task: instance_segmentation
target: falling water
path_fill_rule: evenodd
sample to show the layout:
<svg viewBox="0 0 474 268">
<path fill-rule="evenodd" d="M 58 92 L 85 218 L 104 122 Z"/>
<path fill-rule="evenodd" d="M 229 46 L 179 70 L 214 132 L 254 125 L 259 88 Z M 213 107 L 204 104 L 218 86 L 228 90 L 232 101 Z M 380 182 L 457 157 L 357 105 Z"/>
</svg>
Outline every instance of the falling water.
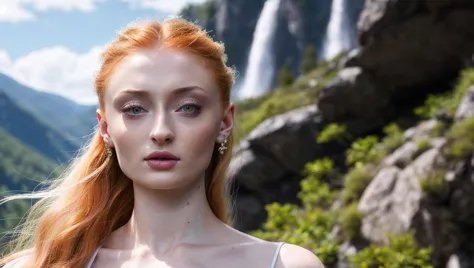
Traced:
<svg viewBox="0 0 474 268">
<path fill-rule="evenodd" d="M 349 20 L 346 11 L 346 0 L 333 0 L 332 3 L 330 19 L 326 31 L 326 33 L 322 55 L 323 59 L 330 59 L 332 58 L 344 50 L 347 50 L 351 48 L 353 43 L 351 39 L 350 30 Z"/>
<path fill-rule="evenodd" d="M 272 50 L 272 43 L 276 28 L 277 13 L 280 0 L 267 0 L 264 5 L 257 23 L 254 33 L 246 70 L 245 72 L 243 85 L 239 91 L 239 97 L 241 98 L 254 97 L 266 92 L 270 88 L 274 74 L 274 60 Z"/>
</svg>

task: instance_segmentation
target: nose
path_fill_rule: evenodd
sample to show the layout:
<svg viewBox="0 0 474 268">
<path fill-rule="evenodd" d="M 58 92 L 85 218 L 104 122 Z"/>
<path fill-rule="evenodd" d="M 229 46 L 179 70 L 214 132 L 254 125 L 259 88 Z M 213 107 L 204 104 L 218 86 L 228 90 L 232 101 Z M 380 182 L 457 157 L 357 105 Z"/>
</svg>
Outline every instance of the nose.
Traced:
<svg viewBox="0 0 474 268">
<path fill-rule="evenodd" d="M 150 138 L 154 141 L 159 145 L 164 145 L 169 143 L 173 141 L 175 137 L 175 135 L 168 121 L 167 117 L 163 114 L 162 115 L 158 115 L 153 128 L 150 134 Z"/>
</svg>

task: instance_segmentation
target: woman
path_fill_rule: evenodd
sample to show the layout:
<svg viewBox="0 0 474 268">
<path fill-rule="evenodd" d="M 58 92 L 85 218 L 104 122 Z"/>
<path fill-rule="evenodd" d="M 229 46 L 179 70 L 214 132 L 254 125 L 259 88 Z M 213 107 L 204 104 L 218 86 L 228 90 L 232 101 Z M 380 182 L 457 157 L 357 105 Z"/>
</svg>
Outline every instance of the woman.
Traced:
<svg viewBox="0 0 474 268">
<path fill-rule="evenodd" d="M 1 260 L 8 267 L 85 267 L 89 268 L 116 267 L 324 267 L 314 254 L 296 245 L 264 241 L 240 232 L 230 227 L 225 175 L 231 156 L 234 107 L 230 102 L 230 93 L 233 82 L 233 70 L 226 66 L 223 45 L 215 42 L 196 25 L 181 19 L 170 19 L 161 24 L 154 21 L 143 22 L 126 28 L 103 54 L 102 66 L 96 78 L 96 89 L 100 107 L 97 111 L 98 128 L 90 142 L 81 152 L 64 175 L 45 192 L 25 196 L 42 198 L 34 207 L 19 242 L 20 251 Z"/>
</svg>

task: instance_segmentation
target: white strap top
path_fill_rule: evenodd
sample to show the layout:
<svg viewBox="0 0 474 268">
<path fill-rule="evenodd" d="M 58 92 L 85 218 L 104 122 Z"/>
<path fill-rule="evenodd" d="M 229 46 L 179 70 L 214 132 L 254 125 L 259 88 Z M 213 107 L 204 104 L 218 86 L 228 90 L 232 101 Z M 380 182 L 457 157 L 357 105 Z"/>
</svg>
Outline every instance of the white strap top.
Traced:
<svg viewBox="0 0 474 268">
<path fill-rule="evenodd" d="M 270 268 L 274 268 L 276 264 L 281 248 L 285 243 L 286 242 L 280 242 L 273 256 L 272 262 Z M 92 256 L 88 263 L 86 264 L 85 268 L 91 268 L 94 261 L 101 247 L 100 245 L 95 251 Z"/>
<path fill-rule="evenodd" d="M 270 268 L 274 268 L 276 264 L 278 257 L 280 251 L 282 246 L 286 243 L 284 242 L 280 242 L 274 254 L 271 266 L 270 267 Z"/>
</svg>

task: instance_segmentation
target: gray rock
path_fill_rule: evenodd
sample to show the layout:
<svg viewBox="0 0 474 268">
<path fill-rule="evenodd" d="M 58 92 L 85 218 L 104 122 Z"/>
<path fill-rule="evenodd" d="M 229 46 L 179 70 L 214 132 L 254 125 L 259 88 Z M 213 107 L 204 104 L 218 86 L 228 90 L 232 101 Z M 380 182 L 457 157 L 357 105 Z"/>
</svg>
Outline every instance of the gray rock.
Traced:
<svg viewBox="0 0 474 268">
<path fill-rule="evenodd" d="M 430 119 L 430 120 L 423 121 L 418 124 L 415 126 L 408 129 L 404 132 L 404 140 L 406 141 L 416 139 L 414 138 L 430 137 L 432 129 L 438 124 L 438 121 L 434 119 Z"/>
<path fill-rule="evenodd" d="M 365 6 L 358 23 L 359 43 L 363 48 L 355 64 L 372 73 L 380 81 L 398 88 L 408 86 L 434 83 L 436 78 L 438 81 L 449 80 L 451 75 L 458 72 L 463 66 L 463 61 L 474 53 L 474 28 L 469 25 L 474 25 L 474 2 L 470 0 L 376 0 L 366 0 Z M 400 94 L 406 94 L 402 90 Z"/>
<path fill-rule="evenodd" d="M 395 167 L 389 167 L 381 170 L 367 188 L 362 197 L 359 204 L 359 210 L 365 214 L 364 218 L 362 222 L 362 233 L 364 237 L 371 241 L 381 243 L 388 243 L 387 233 L 400 234 L 404 234 L 413 228 L 417 230 L 420 235 L 426 236 L 423 218 L 423 209 L 421 205 L 421 201 L 423 194 L 418 180 L 432 170 L 435 160 L 439 153 L 439 149 L 433 148 L 420 155 L 413 163 L 402 170 Z"/>
<path fill-rule="evenodd" d="M 394 220 L 397 221 L 397 216 L 392 213 L 388 214 L 383 214 L 391 209 L 393 199 L 389 198 L 398 179 L 401 170 L 396 167 L 388 167 L 381 170 L 375 177 L 366 189 L 358 205 L 358 209 L 365 215 L 362 222 L 361 231 L 364 237 L 368 238 L 372 241 L 381 243 L 386 241 L 386 231 Z"/>
<path fill-rule="evenodd" d="M 462 100 L 456 112 L 455 118 L 456 120 L 460 120 L 468 118 L 474 116 L 474 86 L 471 86 L 467 91 Z"/>
<path fill-rule="evenodd" d="M 390 166 L 396 166 L 402 168 L 406 167 L 412 160 L 414 157 L 418 149 L 418 147 L 416 143 L 410 141 L 404 144 L 400 147 L 398 148 L 383 161 L 385 165 Z"/>
<path fill-rule="evenodd" d="M 353 119 L 368 121 L 383 121 L 382 116 L 390 110 L 390 106 L 388 103 L 389 98 L 387 94 L 379 88 L 373 77 L 358 67 L 350 67 L 341 70 L 336 78 L 328 82 L 326 86 L 319 91 L 318 98 L 318 106 L 324 119 L 330 121 L 341 121 Z"/>
<path fill-rule="evenodd" d="M 233 179 L 237 179 L 241 185 L 243 185 L 248 189 L 254 191 L 258 191 L 265 190 L 260 186 L 270 183 L 274 183 L 285 174 L 286 171 L 284 167 L 279 164 L 274 158 L 264 153 L 263 154 L 251 149 L 248 141 L 244 141 L 237 150 L 233 152 L 233 157 L 229 165 L 228 172 L 228 176 Z"/>
<path fill-rule="evenodd" d="M 321 153 L 320 146 L 314 142 L 323 125 L 319 111 L 315 105 L 311 106 L 300 108 L 278 116 L 272 117 L 266 120 L 250 132 L 246 140 L 252 149 L 261 155 L 265 154 L 272 158 L 282 168 L 298 173 L 300 172 L 306 162 L 313 159 Z"/>
<path fill-rule="evenodd" d="M 237 186 L 236 211 L 238 220 L 234 226 L 241 230 L 251 230 L 259 227 L 265 218 L 264 205 L 273 202 L 296 202 L 296 195 L 299 190 L 299 182 L 301 178 L 301 171 L 306 163 L 313 160 L 322 155 L 321 148 L 315 141 L 317 135 L 324 126 L 315 104 L 269 118 L 256 127 L 240 145 L 234 150 L 227 174 L 228 179 L 234 181 Z"/>
</svg>

